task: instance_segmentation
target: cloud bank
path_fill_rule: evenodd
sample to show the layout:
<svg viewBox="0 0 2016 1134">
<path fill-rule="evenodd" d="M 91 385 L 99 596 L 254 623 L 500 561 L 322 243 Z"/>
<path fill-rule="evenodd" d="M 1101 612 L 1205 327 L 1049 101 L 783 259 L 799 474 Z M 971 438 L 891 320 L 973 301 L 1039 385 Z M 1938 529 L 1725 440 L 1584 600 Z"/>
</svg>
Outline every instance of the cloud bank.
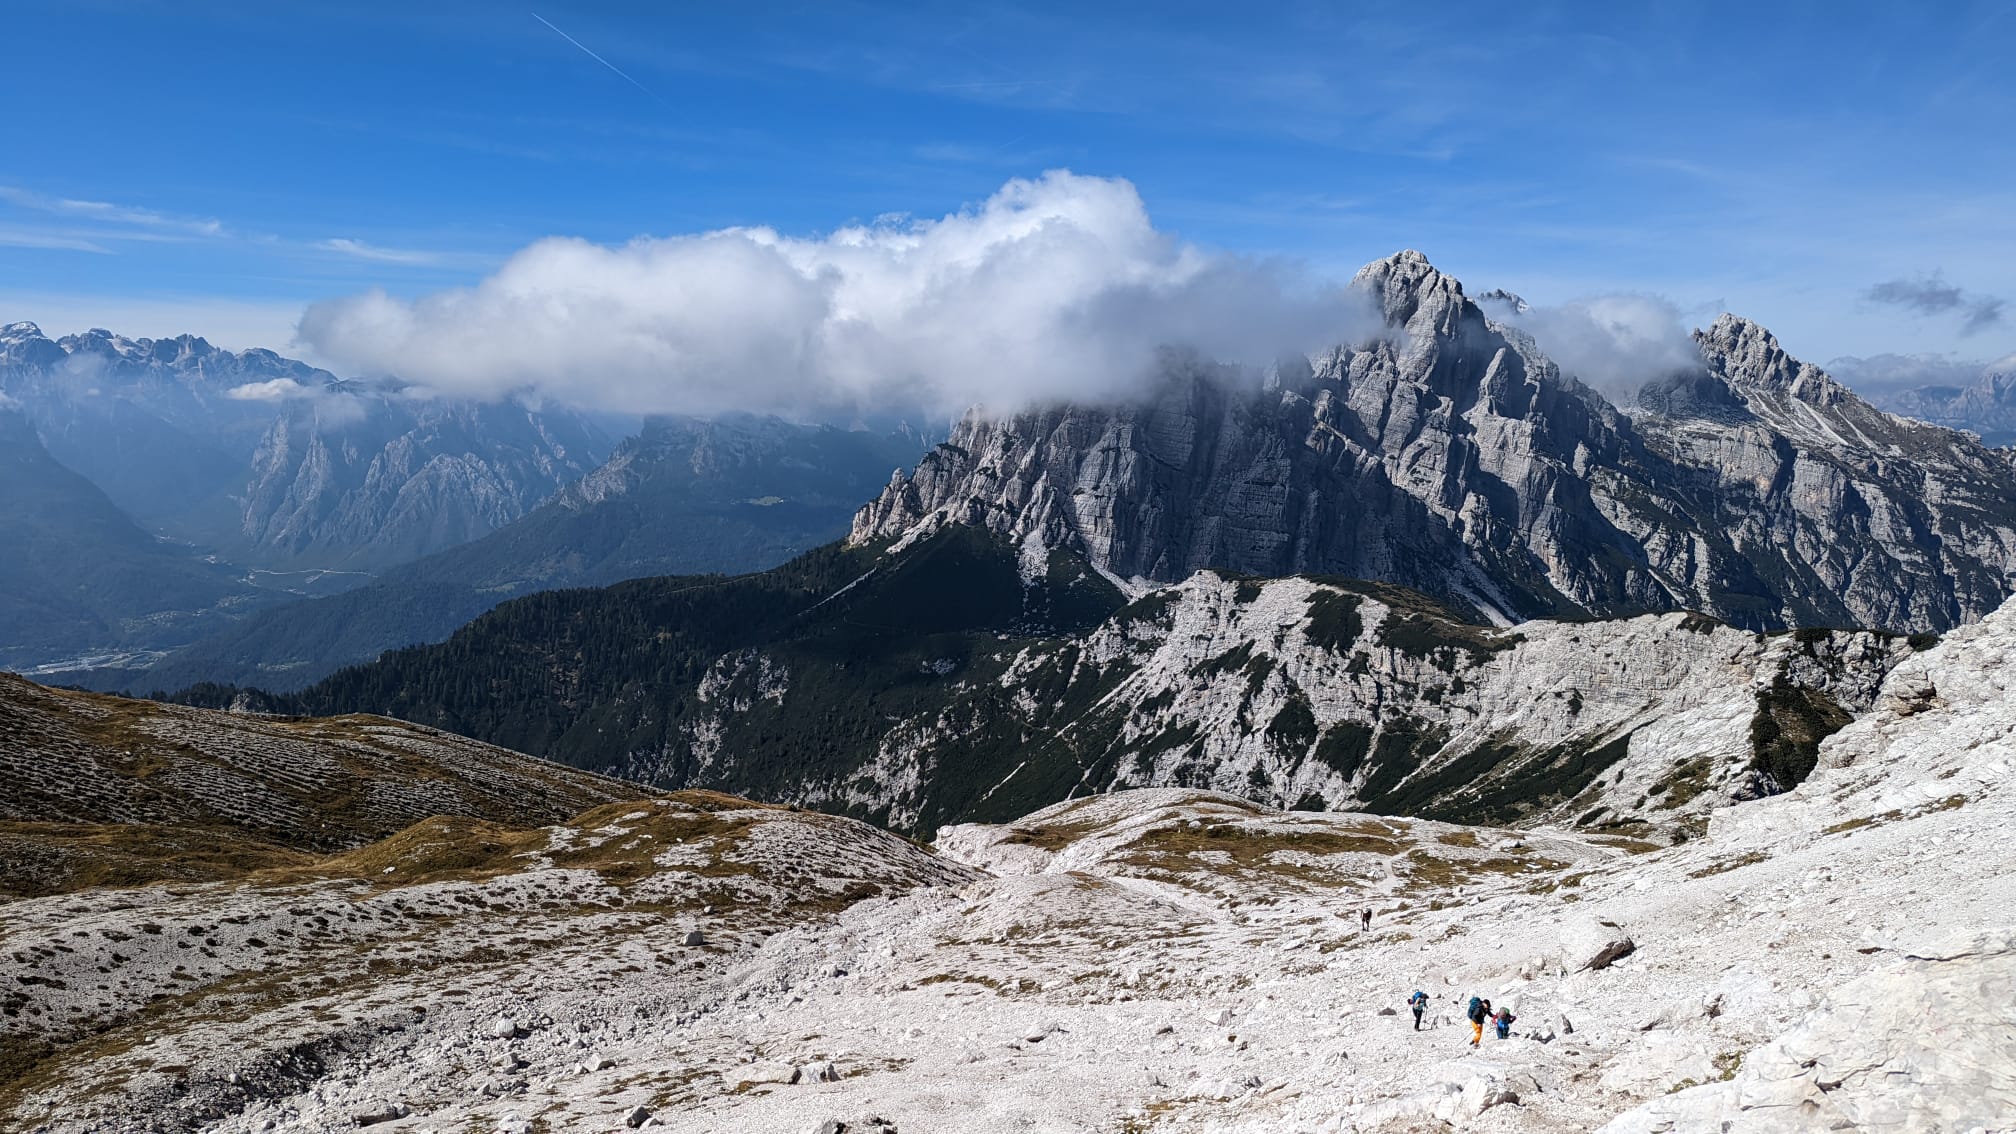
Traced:
<svg viewBox="0 0 2016 1134">
<path fill-rule="evenodd" d="M 1363 297 L 1296 264 L 1210 253 L 1158 231 L 1130 182 L 1053 171 L 1033 180 L 1012 180 L 979 206 L 931 221 L 887 220 L 803 239 L 756 227 L 641 240 L 613 247 L 567 238 L 545 239 L 520 251 L 479 285 L 403 300 L 379 291 L 313 304 L 300 320 L 297 340 L 343 372 L 397 376 L 445 395 L 486 398 L 517 394 L 624 412 L 777 412 L 806 417 L 881 407 L 953 412 L 976 403 L 1004 409 L 1038 400 L 1124 398 L 1149 380 L 1158 349 L 1185 346 L 1213 359 L 1257 365 L 1379 332 L 1379 320 Z"/>
<path fill-rule="evenodd" d="M 1868 301 L 1898 307 L 1924 315 L 1938 315 L 1957 311 L 1961 316 L 1961 335 L 1974 334 L 2000 323 L 2007 302 L 2000 297 L 1968 293 L 1961 288 L 1946 283 L 1938 271 L 1916 280 L 1898 279 L 1879 283 L 1871 287 L 1866 294 Z"/>
<path fill-rule="evenodd" d="M 1520 311 L 1512 301 L 1488 304 L 1492 316 L 1525 330 L 1562 371 L 1597 389 L 1619 405 L 1631 404 L 1645 383 L 1704 366 L 1679 307 L 1659 296 L 1627 293 L 1592 297 L 1551 306 L 1532 306 Z"/>
<path fill-rule="evenodd" d="M 240 401 L 278 402 L 306 395 L 310 392 L 295 379 L 283 377 L 264 381 L 244 384 L 229 389 L 224 393 L 227 398 Z"/>
</svg>

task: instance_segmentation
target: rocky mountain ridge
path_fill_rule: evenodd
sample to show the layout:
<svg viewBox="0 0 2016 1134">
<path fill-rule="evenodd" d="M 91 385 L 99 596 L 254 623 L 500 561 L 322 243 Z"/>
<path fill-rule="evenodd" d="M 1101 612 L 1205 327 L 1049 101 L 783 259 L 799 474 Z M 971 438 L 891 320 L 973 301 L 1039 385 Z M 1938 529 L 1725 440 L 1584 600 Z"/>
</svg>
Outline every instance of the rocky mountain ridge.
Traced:
<svg viewBox="0 0 2016 1134">
<path fill-rule="evenodd" d="M 1966 435 L 1883 414 L 1815 368 L 1790 358 L 1763 328 L 1729 315 L 1698 335 L 1701 371 L 1655 378 L 1629 415 L 1558 369 L 1522 331 L 1493 321 L 1419 253 L 1405 252 L 1367 266 L 1354 282 L 1380 306 L 1392 335 L 1332 351 L 1261 389 L 1243 386 L 1204 364 L 1176 362 L 1149 404 L 1123 407 L 1053 406 L 1000 417 L 977 413 L 858 515 L 851 540 L 861 547 L 903 541 L 950 524 L 973 524 L 1036 547 L 1073 549 L 1117 581 L 1174 582 L 1205 566 L 1256 574 L 1328 573 L 1407 585 L 1505 622 L 1697 609 L 1742 627 L 1869 626 L 1898 631 L 1936 630 L 1982 616 L 2009 595 L 2016 562 L 2016 469 Z"/>
<path fill-rule="evenodd" d="M 567 410 L 453 403 L 410 397 L 396 386 L 347 380 L 268 350 L 225 351 L 192 334 L 170 339 L 129 339 L 101 329 L 51 340 L 30 322 L 0 327 L 0 392 L 19 403 L 57 459 L 94 482 L 143 525 L 212 547 L 232 559 L 274 569 L 377 569 L 474 538 L 528 511 L 560 487 L 593 469 L 611 444 L 601 427 Z"/>
<path fill-rule="evenodd" d="M 890 552 L 828 548 L 772 572 L 732 579 L 641 580 L 598 591 L 553 592 L 507 603 L 437 646 L 394 653 L 274 703 L 296 713 L 377 712 L 414 720 L 660 787 L 722 790 L 830 809 L 921 833 L 955 821 L 999 820 L 1087 792 L 1163 786 L 1230 792 L 1269 806 L 1404 813 L 1471 822 L 1586 825 L 1672 838 L 1696 833 L 1708 807 L 1789 788 L 1809 772 L 1819 740 L 1866 708 L 1887 672 L 1928 641 L 1857 631 L 1806 631 L 1768 636 L 1686 613 L 1490 629 L 1412 591 L 1328 577 L 1250 578 L 1209 571 L 1130 601 L 1081 560 L 1060 550 L 1035 571 L 1024 550 L 972 526 L 952 525 Z"/>
<path fill-rule="evenodd" d="M 713 420 L 653 418 L 607 462 L 523 517 L 468 543 L 389 570 L 363 587 L 260 612 L 137 671 L 109 672 L 85 677 L 94 687 L 176 691 L 199 683 L 226 683 L 287 693 L 399 647 L 442 641 L 464 624 L 512 597 L 543 589 L 604 585 L 639 577 L 762 570 L 843 535 L 857 505 L 880 485 L 892 467 L 914 461 L 926 444 L 906 428 L 843 430 L 766 418 L 728 416 Z"/>
<path fill-rule="evenodd" d="M 1902 391 L 1885 398 L 1886 407 L 1898 414 L 1954 429 L 1968 430 L 1982 437 L 1985 443 L 2006 447 L 2016 443 L 2016 357 L 1985 368 L 1976 381 L 1966 385 L 1930 385 Z"/>
</svg>

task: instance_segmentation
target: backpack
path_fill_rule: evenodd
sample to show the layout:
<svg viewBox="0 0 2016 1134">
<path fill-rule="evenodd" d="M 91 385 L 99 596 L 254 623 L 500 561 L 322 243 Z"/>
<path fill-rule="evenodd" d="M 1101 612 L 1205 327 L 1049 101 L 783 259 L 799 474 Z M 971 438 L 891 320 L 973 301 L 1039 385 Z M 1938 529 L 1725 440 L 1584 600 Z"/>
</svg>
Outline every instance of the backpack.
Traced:
<svg viewBox="0 0 2016 1134">
<path fill-rule="evenodd" d="M 1467 1016 L 1473 1022 L 1481 1022 L 1484 1016 L 1481 999 L 1474 996 L 1470 999 L 1467 1009 Z"/>
<path fill-rule="evenodd" d="M 1417 990 L 1410 997 L 1407 1002 L 1411 1006 L 1419 1007 L 1424 1006 L 1428 998 L 1424 992 Z"/>
</svg>

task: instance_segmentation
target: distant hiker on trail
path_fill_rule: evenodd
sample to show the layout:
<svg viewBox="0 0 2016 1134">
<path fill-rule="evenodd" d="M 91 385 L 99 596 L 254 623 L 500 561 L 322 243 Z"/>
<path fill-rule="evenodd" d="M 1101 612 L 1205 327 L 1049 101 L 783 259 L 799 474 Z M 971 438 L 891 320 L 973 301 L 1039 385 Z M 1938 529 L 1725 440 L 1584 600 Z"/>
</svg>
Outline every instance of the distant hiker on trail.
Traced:
<svg viewBox="0 0 2016 1134">
<path fill-rule="evenodd" d="M 1498 1010 L 1494 1018 L 1497 1038 L 1501 1040 L 1509 1038 L 1510 1029 L 1516 1018 L 1509 1006 Z"/>
<path fill-rule="evenodd" d="M 1373 912 L 1369 907 L 1361 910 L 1361 932 L 1368 931 L 1373 916 Z"/>
<path fill-rule="evenodd" d="M 1425 992 L 1417 989 L 1412 993 L 1407 1002 L 1412 1011 L 1414 1022 L 1414 1030 L 1420 1030 L 1422 1018 L 1429 998 Z"/>
<path fill-rule="evenodd" d="M 1492 1017 L 1492 1009 L 1489 1001 L 1474 996 L 1470 999 L 1466 1014 L 1473 1028 L 1473 1038 L 1469 1046 L 1475 1047 L 1480 1045 L 1486 1020 Z"/>
</svg>

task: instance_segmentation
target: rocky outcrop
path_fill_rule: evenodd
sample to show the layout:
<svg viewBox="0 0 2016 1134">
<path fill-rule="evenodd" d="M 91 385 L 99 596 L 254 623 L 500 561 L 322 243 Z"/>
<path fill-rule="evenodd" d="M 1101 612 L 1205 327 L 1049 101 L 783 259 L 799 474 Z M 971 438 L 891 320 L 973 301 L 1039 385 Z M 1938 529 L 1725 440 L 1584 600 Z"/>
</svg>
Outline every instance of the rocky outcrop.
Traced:
<svg viewBox="0 0 2016 1134">
<path fill-rule="evenodd" d="M 1116 578 L 1171 582 L 1207 566 L 1263 575 L 1315 572 L 1402 583 L 1507 622 L 1553 615 L 1622 615 L 1687 607 L 1751 629 L 1824 624 L 1934 630 L 1980 617 L 2007 596 L 2016 559 L 2016 470 L 1963 435 L 1888 417 L 1813 367 L 1790 358 L 1762 327 L 1728 316 L 1698 336 L 1704 365 L 1698 373 L 1659 377 L 1633 416 L 1559 371 L 1521 331 L 1495 322 L 1416 252 L 1369 264 L 1355 280 L 1381 306 L 1390 336 L 1334 350 L 1256 387 L 1196 359 L 1171 358 L 1158 394 L 1143 405 L 1046 407 L 1004 417 L 970 413 L 952 437 L 856 516 L 855 544 L 900 541 L 957 522 L 1080 552 Z"/>
<path fill-rule="evenodd" d="M 1718 1129 L 1774 1134 L 1823 1129 L 1961 1131 L 1999 1128 L 2016 1109 L 2016 1032 L 2007 1021 L 2008 990 L 2016 985 L 2016 933 L 2003 932 L 1906 949 L 1906 959 L 1831 990 L 1819 1008 L 1778 1039 L 1747 1054 L 1733 1079 L 1685 1089 L 1643 1105 L 1603 1126 L 1604 1134 L 1643 1134 Z"/>
<path fill-rule="evenodd" d="M 1883 678 L 1912 652 L 1906 640 L 1862 631 L 1760 635 L 1682 613 L 1599 622 L 1536 621 L 1498 631 L 1472 626 L 1402 590 L 1303 578 L 1256 581 L 1203 572 L 1180 585 L 1150 593 L 1067 647 L 1042 643 L 1017 653 L 994 681 L 888 727 L 864 769 L 835 791 L 810 774 L 784 789 L 814 805 L 884 810 L 897 822 L 961 811 L 990 786 L 1007 794 L 1044 782 L 1079 792 L 1167 786 L 1228 792 L 1272 806 L 1414 814 L 1469 822 L 1643 824 L 1697 832 L 1710 808 L 1788 789 L 1811 769 L 1822 737 L 1874 704 Z M 745 681 L 740 703 L 695 705 L 694 725 L 744 754 L 796 708 L 789 692 L 770 705 Z M 1001 763 L 977 764 L 978 753 L 998 751 Z"/>
</svg>

